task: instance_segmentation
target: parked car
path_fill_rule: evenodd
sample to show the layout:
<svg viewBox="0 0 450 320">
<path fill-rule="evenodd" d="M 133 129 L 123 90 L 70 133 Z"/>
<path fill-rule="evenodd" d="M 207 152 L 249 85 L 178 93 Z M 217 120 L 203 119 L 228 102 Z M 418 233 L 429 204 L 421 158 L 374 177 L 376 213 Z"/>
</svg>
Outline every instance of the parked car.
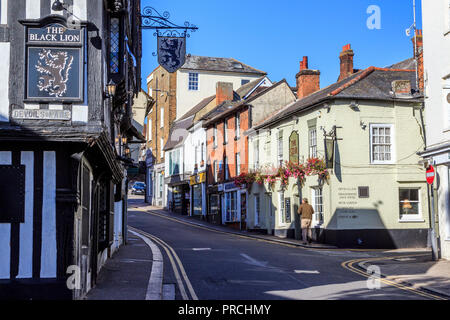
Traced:
<svg viewBox="0 0 450 320">
<path fill-rule="evenodd" d="M 135 182 L 131 189 L 131 194 L 136 195 L 145 195 L 146 187 L 146 185 L 142 182 Z"/>
</svg>

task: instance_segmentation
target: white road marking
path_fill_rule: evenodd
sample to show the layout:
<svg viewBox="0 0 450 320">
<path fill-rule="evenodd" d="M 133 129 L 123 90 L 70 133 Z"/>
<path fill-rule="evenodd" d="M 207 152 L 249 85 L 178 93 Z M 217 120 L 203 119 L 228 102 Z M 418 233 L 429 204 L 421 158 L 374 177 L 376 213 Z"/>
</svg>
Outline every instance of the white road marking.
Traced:
<svg viewBox="0 0 450 320">
<path fill-rule="evenodd" d="M 163 258 L 161 252 L 157 246 L 149 239 L 131 230 L 128 231 L 141 239 L 151 248 L 153 260 L 152 265 L 152 269 L 148 285 L 145 300 L 162 300 L 162 292 L 163 270 Z"/>
<path fill-rule="evenodd" d="M 316 270 L 294 270 L 295 273 L 300 274 L 320 274 L 320 272 Z"/>
<path fill-rule="evenodd" d="M 261 267 L 267 267 L 268 263 L 268 262 L 263 261 L 259 261 L 245 254 L 241 253 L 240 255 L 246 259 L 247 260 L 246 262 L 253 265 Z"/>
<path fill-rule="evenodd" d="M 212 249 L 210 248 L 194 248 L 191 250 L 196 251 L 208 251 Z"/>
</svg>

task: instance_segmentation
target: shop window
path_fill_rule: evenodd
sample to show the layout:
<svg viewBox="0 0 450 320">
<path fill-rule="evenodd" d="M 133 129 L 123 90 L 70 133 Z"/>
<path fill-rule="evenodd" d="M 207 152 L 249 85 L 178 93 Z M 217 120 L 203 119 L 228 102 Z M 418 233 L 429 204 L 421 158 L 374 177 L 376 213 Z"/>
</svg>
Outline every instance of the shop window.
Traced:
<svg viewBox="0 0 450 320">
<path fill-rule="evenodd" d="M 226 209 L 225 222 L 236 222 L 238 221 L 237 208 L 237 192 L 228 192 L 226 193 L 225 194 L 225 203 Z"/>
<path fill-rule="evenodd" d="M 0 165 L 0 173 L 1 177 L 0 184 L 0 223 L 24 223 L 25 217 L 24 207 L 25 205 L 25 166 Z"/>
<path fill-rule="evenodd" d="M 421 214 L 420 191 L 420 189 L 408 189 L 404 188 L 399 190 L 399 199 L 400 219 L 405 221 L 412 220 L 422 220 Z"/>
</svg>

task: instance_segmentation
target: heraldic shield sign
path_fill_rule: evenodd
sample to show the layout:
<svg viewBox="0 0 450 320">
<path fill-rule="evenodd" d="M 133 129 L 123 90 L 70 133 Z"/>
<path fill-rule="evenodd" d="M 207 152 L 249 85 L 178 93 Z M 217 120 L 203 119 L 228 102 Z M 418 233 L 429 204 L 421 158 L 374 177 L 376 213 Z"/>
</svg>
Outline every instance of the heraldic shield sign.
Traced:
<svg viewBox="0 0 450 320">
<path fill-rule="evenodd" d="M 170 73 L 172 73 L 176 71 L 183 66 L 185 62 L 186 50 L 186 37 L 170 37 L 158 36 L 158 61 L 161 66 Z"/>
<path fill-rule="evenodd" d="M 84 41 L 84 28 L 71 29 L 67 27 L 66 21 L 62 19 L 44 19 L 40 21 L 25 21 L 21 22 L 26 26 L 26 73 L 25 96 L 25 101 L 54 102 L 80 102 L 83 100 L 84 66 L 83 49 Z"/>
</svg>

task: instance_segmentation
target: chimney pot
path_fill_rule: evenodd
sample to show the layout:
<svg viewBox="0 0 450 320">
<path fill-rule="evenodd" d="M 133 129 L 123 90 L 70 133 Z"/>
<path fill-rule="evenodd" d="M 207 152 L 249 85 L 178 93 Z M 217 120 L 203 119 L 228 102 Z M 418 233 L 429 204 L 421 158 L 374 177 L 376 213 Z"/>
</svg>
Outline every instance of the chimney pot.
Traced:
<svg viewBox="0 0 450 320">
<path fill-rule="evenodd" d="M 343 46 L 343 50 L 340 54 L 339 59 L 340 57 L 340 75 L 338 81 L 340 81 L 344 79 L 353 74 L 354 70 L 354 60 L 353 62 L 354 53 L 352 49 L 351 48 L 351 44 L 346 44 L 348 45 Z"/>
<path fill-rule="evenodd" d="M 316 70 L 310 70 L 308 67 L 308 57 L 304 56 L 302 61 L 300 63 L 300 72 L 296 75 L 297 83 L 297 98 L 300 99 L 309 95 L 319 90 L 320 90 L 320 71 Z"/>
</svg>

